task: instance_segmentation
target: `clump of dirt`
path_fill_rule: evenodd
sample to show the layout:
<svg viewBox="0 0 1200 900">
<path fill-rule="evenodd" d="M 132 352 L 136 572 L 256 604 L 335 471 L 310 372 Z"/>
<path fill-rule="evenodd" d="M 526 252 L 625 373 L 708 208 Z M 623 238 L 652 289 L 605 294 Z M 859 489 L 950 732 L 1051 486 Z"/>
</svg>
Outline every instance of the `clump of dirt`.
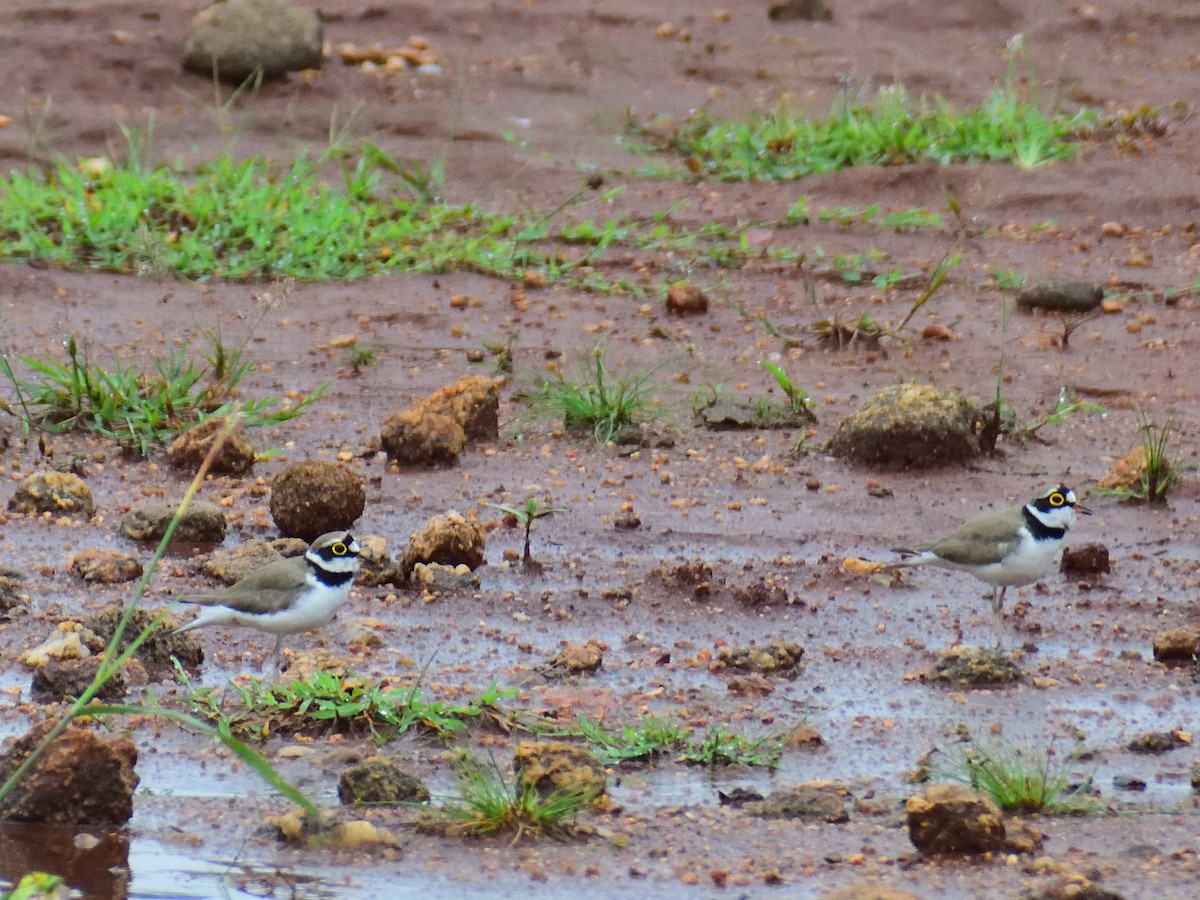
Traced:
<svg viewBox="0 0 1200 900">
<path fill-rule="evenodd" d="M 604 645 L 597 641 L 593 640 L 584 643 L 568 643 L 539 670 L 544 676 L 563 678 L 577 675 L 594 673 L 602 667 Z"/>
<path fill-rule="evenodd" d="M 380 756 L 373 756 L 360 763 L 346 767 L 339 777 L 337 790 L 340 802 L 347 805 L 370 803 L 381 804 L 428 802 L 431 796 L 425 784 L 415 776 L 401 771 L 392 761 Z"/>
<path fill-rule="evenodd" d="M 979 455 L 979 445 L 975 433 L 977 414 L 975 406 L 958 392 L 925 384 L 891 385 L 881 390 L 859 411 L 843 421 L 827 447 L 833 455 L 856 463 L 889 469 L 928 468 L 965 462 Z"/>
<path fill-rule="evenodd" d="M 126 735 L 104 733 L 70 724 L 50 746 L 31 771 L 0 804 L 0 819 L 63 826 L 98 825 L 119 825 L 128 821 L 133 815 L 132 797 L 140 780 L 134 770 L 138 757 L 136 746 Z M 16 739 L 0 758 L 0 782 L 6 780 L 45 737 L 55 723 L 48 721 L 35 726 L 24 735 Z"/>
<path fill-rule="evenodd" d="M 604 769 L 586 749 L 568 743 L 556 741 L 522 741 L 517 746 L 514 757 L 514 768 L 521 786 L 531 786 L 543 795 L 555 790 L 577 791 L 581 793 L 592 793 L 598 800 L 606 795 L 607 782 Z"/>
<path fill-rule="evenodd" d="M 1078 547 L 1069 547 L 1064 550 L 1060 566 L 1060 570 L 1064 573 L 1074 575 L 1110 574 L 1111 570 L 1110 554 L 1107 547 L 1103 543 L 1094 542 Z"/>
<path fill-rule="evenodd" d="M 1085 313 L 1097 309 L 1102 303 L 1104 292 L 1102 287 L 1088 282 L 1052 280 L 1028 285 L 1018 292 L 1016 299 L 1017 307 L 1024 309 L 1037 309 L 1065 313 Z"/>
<path fill-rule="evenodd" d="M 223 510 L 214 503 L 204 500 L 193 500 L 186 509 L 180 522 L 173 535 L 173 542 L 202 544 L 219 543 L 225 539 L 226 521 Z M 153 502 L 135 506 L 121 518 L 121 529 L 125 536 L 137 541 L 158 541 L 163 537 L 177 510 L 177 504 L 162 502 Z"/>
<path fill-rule="evenodd" d="M 94 681 L 102 661 L 97 655 L 78 658 L 58 659 L 51 658 L 34 670 L 30 692 L 36 696 L 49 697 L 60 700 L 79 697 Z M 102 688 L 94 695 L 99 699 L 116 700 L 124 696 L 127 690 L 127 680 L 123 671 L 118 670 L 109 677 Z"/>
<path fill-rule="evenodd" d="M 233 585 L 261 567 L 281 560 L 285 557 L 269 542 L 261 541 L 248 541 L 232 548 L 214 550 L 201 561 L 200 568 L 204 573 L 218 579 L 227 585 Z"/>
<path fill-rule="evenodd" d="M 20 589 L 20 579 L 7 576 L 0 576 L 0 617 L 8 618 L 19 612 L 24 612 L 28 610 L 29 595 L 24 593 Z"/>
<path fill-rule="evenodd" d="M 123 583 L 135 580 L 143 575 L 143 568 L 141 563 L 131 556 L 115 549 L 87 549 L 73 555 L 68 559 L 67 570 L 88 582 L 106 584 Z"/>
<path fill-rule="evenodd" d="M 1164 753 L 1175 749 L 1180 743 L 1174 733 L 1167 731 L 1151 731 L 1136 736 L 1127 743 L 1127 749 L 1134 753 L 1153 754 Z"/>
<path fill-rule="evenodd" d="M 257 458 L 257 452 L 245 437 L 240 427 L 225 435 L 228 424 L 226 417 L 216 417 L 207 420 L 178 436 L 168 449 L 167 458 L 171 465 L 177 468 L 193 472 L 197 471 L 218 440 L 222 442 L 212 461 L 209 472 L 242 475 L 252 470 Z"/>
<path fill-rule="evenodd" d="M 396 562 L 389 554 L 387 539 L 377 535 L 367 535 L 357 539 L 361 548 L 359 558 L 360 566 L 357 583 L 367 586 L 380 586 L 401 580 Z"/>
<path fill-rule="evenodd" d="M 966 645 L 947 650 L 922 677 L 926 681 L 968 687 L 1014 683 L 1024 678 L 1024 673 L 1011 657 L 999 650 Z"/>
<path fill-rule="evenodd" d="M 81 512 L 87 514 L 94 512 L 95 506 L 91 488 L 77 475 L 69 472 L 45 471 L 32 473 L 20 481 L 13 496 L 8 503 L 8 510 L 23 513 L 52 513 L 57 514 Z"/>
<path fill-rule="evenodd" d="M 1183 626 L 1158 633 L 1153 640 L 1153 654 L 1155 659 L 1164 662 L 1192 662 L 1200 652 L 1200 627 Z"/>
<path fill-rule="evenodd" d="M 204 654 L 200 644 L 189 634 L 173 634 L 169 631 L 177 623 L 169 617 L 140 645 L 135 655 L 152 675 L 171 667 L 173 657 L 186 667 L 195 668 L 203 662 Z M 110 606 L 87 618 L 82 625 L 93 634 L 88 643 L 92 652 L 102 652 L 111 640 L 125 611 L 121 605 Z M 123 652 L 134 639 L 149 626 L 161 611 L 150 612 L 144 609 L 137 609 L 133 613 L 117 648 L 118 653 Z"/>
<path fill-rule="evenodd" d="M 851 819 L 844 803 L 850 794 L 848 786 L 840 782 L 807 782 L 777 789 L 760 802 L 747 805 L 746 810 L 749 814 L 769 818 L 798 819 L 813 819 L 834 824 L 846 823 Z"/>
<path fill-rule="evenodd" d="M 465 514 L 452 510 L 443 514 L 434 516 L 421 531 L 412 534 L 411 543 L 399 566 L 400 577 L 408 579 L 417 563 L 438 563 L 448 566 L 464 565 L 473 570 L 485 562 L 486 530 L 472 511 Z"/>
<path fill-rule="evenodd" d="M 294 537 L 310 542 L 325 533 L 350 529 L 364 511 L 366 499 L 366 490 L 361 478 L 343 464 L 326 460 L 310 460 L 289 465 L 273 478 L 271 484 L 270 511 L 275 524 L 285 536 Z"/>
<path fill-rule="evenodd" d="M 797 668 L 804 653 L 804 649 L 794 642 L 772 642 L 763 645 L 753 644 L 735 648 L 721 647 L 719 655 L 720 662 L 726 667 L 764 673 L 791 671 Z"/>
<path fill-rule="evenodd" d="M 381 444 L 389 458 L 405 465 L 447 465 L 455 462 L 468 441 L 495 440 L 499 433 L 498 417 L 500 381 L 481 375 L 466 375 L 434 392 L 403 411 L 388 417 L 381 428 Z"/>
<path fill-rule="evenodd" d="M 999 851 L 1005 847 L 1006 832 L 1003 814 L 994 801 L 961 785 L 936 784 L 921 794 L 910 797 L 906 804 L 907 825 L 911 842 L 922 853 L 933 855 L 952 855 L 975 854 Z"/>
</svg>

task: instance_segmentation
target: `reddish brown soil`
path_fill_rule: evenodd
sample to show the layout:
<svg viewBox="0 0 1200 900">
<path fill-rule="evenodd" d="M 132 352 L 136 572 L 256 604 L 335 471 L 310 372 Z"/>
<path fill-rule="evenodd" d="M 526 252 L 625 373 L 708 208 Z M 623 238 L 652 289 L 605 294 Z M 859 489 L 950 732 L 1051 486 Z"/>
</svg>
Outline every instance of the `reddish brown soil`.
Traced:
<svg viewBox="0 0 1200 900">
<path fill-rule="evenodd" d="M 603 331 L 613 364 L 661 361 L 678 430 L 674 447 L 618 455 L 526 421 L 445 471 L 396 473 L 371 455 L 357 461 L 370 489 L 361 529 L 399 543 L 435 512 L 545 494 L 570 511 L 538 524 L 533 547 L 546 572 L 526 577 L 502 562 L 517 533 L 493 532 L 478 594 L 435 598 L 360 588 L 335 625 L 290 647 L 335 646 L 364 619 L 382 634 L 385 647 L 353 662 L 364 673 L 412 678 L 435 652 L 423 682 L 428 695 L 522 684 L 521 704 L 632 722 L 646 710 L 759 736 L 809 720 L 829 742 L 824 751 L 789 751 L 777 775 L 731 769 L 707 775 L 670 762 L 613 776 L 620 813 L 591 819 L 600 836 L 567 845 L 438 839 L 407 830 L 408 814 L 372 812 L 407 841 L 400 856 L 284 850 L 256 833 L 255 822 L 284 806 L 222 752 L 168 726 L 136 725 L 143 788 L 132 824 L 71 864 L 52 851 L 72 838 L 38 833 L 0 837 L 0 876 L 70 864 L 91 897 L 123 895 L 108 866 L 129 866 L 138 893 L 198 896 L 295 888 L 297 896 L 394 896 L 396 891 L 611 896 L 714 895 L 711 872 L 729 869 L 730 896 L 806 896 L 867 879 L 928 896 L 1009 896 L 1054 878 L 1025 859 L 914 863 L 902 819 L 906 772 L 960 722 L 977 734 L 1069 750 L 1076 735 L 1096 754 L 1091 773 L 1114 817 L 1042 820 L 1047 855 L 1129 896 L 1195 896 L 1200 884 L 1196 805 L 1186 783 L 1193 751 L 1136 757 L 1122 748 L 1139 731 L 1197 728 L 1198 689 L 1189 672 L 1151 662 L 1153 633 L 1197 620 L 1197 486 L 1188 476 L 1162 508 L 1096 496 L 1070 540 L 1105 542 L 1116 561 L 1113 575 L 1081 585 L 1056 574 L 1023 593 L 1015 634 L 1037 648 L 1021 661 L 1035 681 L 1009 689 L 953 693 L 910 679 L 951 642 L 992 639 L 983 587 L 966 576 L 917 570 L 898 588 L 841 574 L 843 556 L 889 559 L 888 548 L 941 531 L 984 507 L 1019 502 L 1044 482 L 1062 479 L 1084 492 L 1137 441 L 1135 404 L 1156 420 L 1174 412 L 1185 466 L 1193 464 L 1197 397 L 1196 237 L 1198 127 L 1189 110 L 1195 94 L 1200 17 L 1190 5 L 1157 0 L 1090 5 L 894 0 L 836 4 L 832 23 L 770 23 L 765 2 L 685 7 L 654 0 L 322 4 L 332 45 L 427 38 L 444 72 L 376 79 L 332 60 L 318 77 L 266 84 L 223 110 L 207 81 L 180 73 L 177 49 L 194 5 L 124 0 L 20 2 L 0 12 L 0 165 L 25 169 L 55 158 L 122 152 L 119 125 L 152 126 L 155 159 L 193 161 L 227 151 L 285 156 L 327 147 L 331 123 L 407 159 L 446 159 L 446 198 L 496 209 L 553 210 L 594 170 L 643 165 L 618 140 L 626 114 L 682 116 L 703 103 L 726 115 L 786 103 L 821 113 L 842 89 L 865 95 L 893 81 L 964 104 L 978 101 L 1004 73 L 1006 40 L 1022 32 L 1041 94 L 1111 108 L 1160 107 L 1167 134 L 1088 148 L 1077 161 L 1027 172 L 1001 166 L 865 168 L 791 184 L 733 185 L 632 180 L 618 201 L 573 208 L 577 219 L 647 214 L 686 199 L 672 223 L 776 219 L 803 194 L 812 207 L 943 208 L 943 184 L 962 201 L 968 236 L 819 223 L 769 236 L 816 258 L 879 248 L 885 268 L 926 269 L 951 249 L 965 260 L 903 338 L 875 350 L 785 346 L 757 318 L 797 335 L 828 314 L 898 323 L 916 291 L 878 291 L 763 261 L 726 271 L 647 252 L 626 261 L 660 279 L 687 277 L 712 292 L 711 312 L 699 319 L 668 320 L 658 298 L 602 297 L 558 288 L 528 289 L 528 312 L 511 305 L 508 284 L 472 275 L 382 277 L 351 284 L 264 286 L 163 282 L 8 265 L 0 267 L 2 341 L 17 354 L 52 354 L 67 335 L 86 335 L 94 354 L 157 351 L 220 323 L 233 339 L 256 317 L 256 292 L 282 297 L 249 346 L 263 365 L 248 390 L 276 394 L 333 382 L 327 398 L 303 420 L 255 437 L 285 451 L 258 469 L 267 478 L 288 458 L 327 457 L 365 445 L 386 415 L 467 370 L 466 352 L 514 333 L 517 364 L 536 369 L 551 349 L 578 359 Z M 820 400 L 817 445 L 875 389 L 910 378 L 991 398 L 1004 345 L 1004 395 L 1028 421 L 1050 410 L 1063 388 L 1108 406 L 1108 415 L 1082 414 L 964 470 L 892 473 L 857 470 L 818 454 L 793 456 L 797 432 L 708 432 L 690 427 L 690 392 L 721 383 L 754 399 L 771 387 L 756 360 L 772 353 Z M 14 659 L 61 618 L 126 598 L 124 587 L 82 588 L 65 571 L 74 550 L 119 545 L 118 516 L 144 497 L 181 494 L 185 481 L 160 459 L 128 461 L 103 441 L 53 440 L 58 459 L 78 453 L 102 514 L 73 526 L 10 515 L 0 531 L 2 562 L 25 571 L 34 614 L 0 627 L 1 734 L 17 734 L 46 712 L 28 704 L 28 674 Z M 989 268 L 1094 281 L 1125 293 L 1123 310 L 1085 323 L 1062 350 L 1057 319 L 1019 314 L 1001 331 L 1002 295 L 989 287 Z M 717 805 L 716 788 L 776 785 L 810 778 L 845 779 L 860 800 L 848 825 L 763 821 Z M 706 662 L 720 644 L 793 639 L 807 648 L 804 673 L 763 697 L 735 695 Z M 332 804 L 340 765 L 372 750 L 369 740 L 273 740 L 263 750 L 308 792 Z M 529 672 L 567 641 L 594 638 L 609 645 L 602 672 L 579 682 L 546 685 Z M 205 634 L 208 685 L 254 669 L 272 642 L 218 629 Z M 253 480 L 215 479 L 204 495 L 231 501 L 232 543 L 275 534 Z M 447 793 L 453 770 L 440 745 L 405 738 L 386 750 Z M 347 331 L 378 350 L 380 364 L 355 373 L 327 340 Z M 767 578 L 785 586 L 790 606 L 741 606 L 733 591 Z M 699 596 L 660 574 L 702 560 L 712 567 L 714 592 Z M 153 589 L 154 602 L 202 584 L 182 563 L 170 564 Z M 35 448 L 12 443 L 3 464 L 14 479 L 42 466 Z M 1145 794 L 1115 792 L 1113 775 L 1144 777 Z M 626 503 L 644 522 L 637 532 L 613 529 Z M 954 332 L 948 343 L 918 337 L 933 322 Z M 894 491 L 888 499 L 867 494 L 872 478 Z M 465 293 L 480 301 L 460 310 L 449 299 Z"/>
</svg>

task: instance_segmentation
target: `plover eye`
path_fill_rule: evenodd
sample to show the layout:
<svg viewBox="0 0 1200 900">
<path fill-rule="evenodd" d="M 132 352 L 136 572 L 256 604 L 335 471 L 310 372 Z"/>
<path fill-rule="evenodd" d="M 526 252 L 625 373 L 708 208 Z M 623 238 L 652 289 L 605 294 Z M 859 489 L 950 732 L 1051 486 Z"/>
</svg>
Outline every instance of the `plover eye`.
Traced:
<svg viewBox="0 0 1200 900">
<path fill-rule="evenodd" d="M 1052 493 L 1047 497 L 1049 504 L 1053 507 L 1062 507 L 1066 502 L 1066 497 L 1060 492 L 1057 491 Z"/>
<path fill-rule="evenodd" d="M 348 549 L 345 543 L 339 541 L 339 542 L 333 544 L 330 549 L 335 556 L 342 556 L 347 555 Z"/>
</svg>

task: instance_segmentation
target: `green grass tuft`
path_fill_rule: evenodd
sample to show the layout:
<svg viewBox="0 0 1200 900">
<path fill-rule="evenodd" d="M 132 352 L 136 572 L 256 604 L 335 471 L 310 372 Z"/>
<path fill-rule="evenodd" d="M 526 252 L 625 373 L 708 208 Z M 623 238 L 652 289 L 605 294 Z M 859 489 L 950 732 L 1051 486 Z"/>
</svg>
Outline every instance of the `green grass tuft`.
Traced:
<svg viewBox="0 0 1200 900">
<path fill-rule="evenodd" d="M 1097 812 L 1102 808 L 1100 798 L 1085 792 L 1088 783 L 1074 784 L 1068 766 L 1076 757 L 1070 754 L 1065 763 L 1055 763 L 1050 750 L 1035 750 L 1009 746 L 991 746 L 975 741 L 950 758 L 949 765 L 938 773 L 980 792 L 993 799 L 1005 812 L 1057 814 L 1062 815 L 1085 815 Z"/>
</svg>

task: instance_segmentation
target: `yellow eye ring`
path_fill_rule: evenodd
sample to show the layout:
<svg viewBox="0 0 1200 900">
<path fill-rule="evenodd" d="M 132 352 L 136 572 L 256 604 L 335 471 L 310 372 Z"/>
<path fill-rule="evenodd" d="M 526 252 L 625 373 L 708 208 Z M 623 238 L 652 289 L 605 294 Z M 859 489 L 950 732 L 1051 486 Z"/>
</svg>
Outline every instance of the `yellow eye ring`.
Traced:
<svg viewBox="0 0 1200 900">
<path fill-rule="evenodd" d="M 1054 507 L 1062 507 L 1066 502 L 1066 498 L 1061 492 L 1055 492 L 1049 495 L 1048 500 L 1049 504 Z"/>
<path fill-rule="evenodd" d="M 337 542 L 331 546 L 331 552 L 337 556 L 342 556 L 347 555 L 348 549 L 345 543 Z"/>
</svg>

